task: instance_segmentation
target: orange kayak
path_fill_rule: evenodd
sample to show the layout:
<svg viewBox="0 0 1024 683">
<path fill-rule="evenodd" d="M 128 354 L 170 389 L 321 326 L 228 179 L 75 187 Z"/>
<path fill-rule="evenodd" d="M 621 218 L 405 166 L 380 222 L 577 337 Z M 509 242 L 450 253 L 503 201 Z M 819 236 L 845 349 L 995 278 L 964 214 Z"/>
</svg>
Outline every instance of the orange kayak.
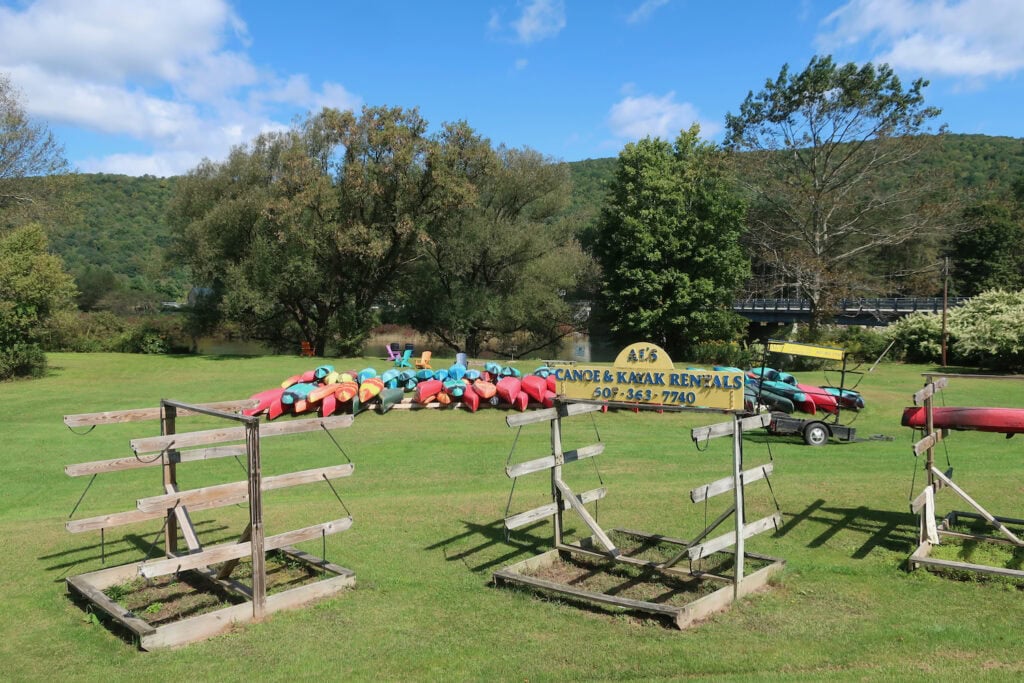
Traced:
<svg viewBox="0 0 1024 683">
<path fill-rule="evenodd" d="M 472 386 L 475 393 L 476 393 L 482 398 L 486 400 L 492 398 L 496 393 L 496 386 L 492 383 L 479 378 L 473 382 Z"/>
<path fill-rule="evenodd" d="M 358 396 L 361 403 L 365 403 L 380 393 L 385 386 L 379 377 L 372 377 L 364 380 L 359 386 Z"/>
<path fill-rule="evenodd" d="M 336 400 L 340 403 L 344 403 L 350 401 L 358 394 L 359 386 L 353 381 L 344 381 L 334 385 L 335 389 L 335 394 Z"/>
</svg>

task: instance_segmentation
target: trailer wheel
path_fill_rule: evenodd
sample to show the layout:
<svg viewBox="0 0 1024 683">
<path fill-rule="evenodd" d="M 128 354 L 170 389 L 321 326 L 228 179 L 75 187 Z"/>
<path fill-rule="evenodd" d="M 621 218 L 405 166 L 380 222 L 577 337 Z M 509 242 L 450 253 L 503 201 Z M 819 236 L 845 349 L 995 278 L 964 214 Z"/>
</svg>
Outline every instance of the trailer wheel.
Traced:
<svg viewBox="0 0 1024 683">
<path fill-rule="evenodd" d="M 825 424 L 821 422 L 811 422 L 805 426 L 803 433 L 803 438 L 806 444 L 812 446 L 821 446 L 826 444 L 830 436 L 830 432 Z"/>
</svg>

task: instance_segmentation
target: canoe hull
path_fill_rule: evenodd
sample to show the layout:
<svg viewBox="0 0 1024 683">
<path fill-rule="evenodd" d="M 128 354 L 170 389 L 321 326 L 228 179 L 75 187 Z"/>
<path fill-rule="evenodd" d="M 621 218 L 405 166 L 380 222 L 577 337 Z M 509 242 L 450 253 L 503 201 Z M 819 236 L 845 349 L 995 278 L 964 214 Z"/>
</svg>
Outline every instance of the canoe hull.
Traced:
<svg viewBox="0 0 1024 683">
<path fill-rule="evenodd" d="M 1024 409 L 1014 408 L 979 407 L 934 407 L 933 412 L 933 423 L 935 428 L 958 430 L 991 432 L 1009 434 L 1024 433 Z M 906 427 L 921 428 L 925 427 L 925 409 L 921 407 L 907 407 L 903 413 L 901 424 Z"/>
</svg>

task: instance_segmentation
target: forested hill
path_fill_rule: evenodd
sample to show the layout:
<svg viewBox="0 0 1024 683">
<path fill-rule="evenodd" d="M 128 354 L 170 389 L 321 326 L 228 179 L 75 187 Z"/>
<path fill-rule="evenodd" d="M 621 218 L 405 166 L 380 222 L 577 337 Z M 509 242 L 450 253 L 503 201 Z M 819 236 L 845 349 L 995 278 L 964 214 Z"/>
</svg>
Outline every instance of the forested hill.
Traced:
<svg viewBox="0 0 1024 683">
<path fill-rule="evenodd" d="M 123 287 L 152 293 L 162 299 L 183 299 L 187 293 L 187 278 L 184 270 L 164 259 L 171 237 L 163 219 L 166 206 L 174 190 L 176 178 L 136 177 L 102 174 L 82 174 L 76 193 L 77 219 L 53 236 L 53 247 L 64 258 L 69 270 L 80 279 L 88 272 L 93 278 L 99 273 L 115 275 Z M 1014 179 L 1024 174 L 1024 139 L 951 134 L 944 136 L 936 150 L 917 162 L 935 174 L 949 174 L 964 195 L 964 202 L 1007 189 Z M 570 210 L 584 228 L 597 215 L 616 167 L 616 157 L 570 162 L 574 188 Z"/>
</svg>

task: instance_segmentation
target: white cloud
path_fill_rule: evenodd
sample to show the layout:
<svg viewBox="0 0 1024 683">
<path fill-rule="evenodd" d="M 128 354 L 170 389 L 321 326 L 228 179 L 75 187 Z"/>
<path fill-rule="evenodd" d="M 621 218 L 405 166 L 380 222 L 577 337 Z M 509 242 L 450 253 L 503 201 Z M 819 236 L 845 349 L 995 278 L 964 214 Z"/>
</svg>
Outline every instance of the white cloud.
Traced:
<svg viewBox="0 0 1024 683">
<path fill-rule="evenodd" d="M 653 95 L 626 96 L 611 107 L 608 120 L 611 130 L 618 139 L 636 140 L 649 136 L 673 141 L 681 130 L 689 128 L 693 123 L 699 123 L 703 137 L 712 137 L 720 130 L 720 126 L 711 122 L 701 120 L 694 105 L 684 102 L 676 102 L 675 92 L 670 92 L 660 97 Z"/>
<path fill-rule="evenodd" d="M 524 58 L 520 58 L 515 61 L 514 66 L 515 70 L 519 71 L 525 69 L 528 65 L 528 60 Z"/>
<path fill-rule="evenodd" d="M 251 140 L 258 133 L 287 127 L 273 117 L 281 109 L 356 108 L 362 100 L 339 83 L 325 82 L 314 88 L 304 74 L 277 74 L 253 64 L 246 51 L 249 43 L 247 28 L 225 0 L 150 0 L 127 7 L 123 0 L 40 0 L 12 7 L 0 6 L 0 67 L 24 93 L 28 113 L 54 123 L 78 126 L 103 134 L 132 137 L 153 152 L 73 159 L 83 170 L 164 175 L 183 173 L 204 158 L 224 159 L 231 146 Z"/>
<path fill-rule="evenodd" d="M 567 25 L 564 0 L 529 0 L 525 2 L 519 2 L 519 6 L 523 8 L 522 13 L 517 19 L 511 22 L 508 28 L 511 32 L 510 39 L 516 42 L 527 44 L 556 36 Z M 492 9 L 488 24 L 488 31 L 493 34 L 500 35 L 506 31 L 500 12 Z"/>
<path fill-rule="evenodd" d="M 868 42 L 875 51 L 877 61 L 888 63 L 898 70 L 905 69 L 928 75 L 939 75 L 974 79 L 1009 76 L 1024 69 L 1024 38 L 1020 35 L 1024 25 L 1024 3 L 1019 0 L 935 0 L 924 2 L 917 0 L 851 0 L 827 17 L 823 23 L 832 29 L 818 37 L 818 44 L 826 49 Z"/>
<path fill-rule="evenodd" d="M 656 10 L 665 5 L 668 4 L 669 0 L 645 0 L 642 4 L 635 9 L 627 18 L 627 23 L 640 23 L 645 21 L 650 18 Z"/>
</svg>

